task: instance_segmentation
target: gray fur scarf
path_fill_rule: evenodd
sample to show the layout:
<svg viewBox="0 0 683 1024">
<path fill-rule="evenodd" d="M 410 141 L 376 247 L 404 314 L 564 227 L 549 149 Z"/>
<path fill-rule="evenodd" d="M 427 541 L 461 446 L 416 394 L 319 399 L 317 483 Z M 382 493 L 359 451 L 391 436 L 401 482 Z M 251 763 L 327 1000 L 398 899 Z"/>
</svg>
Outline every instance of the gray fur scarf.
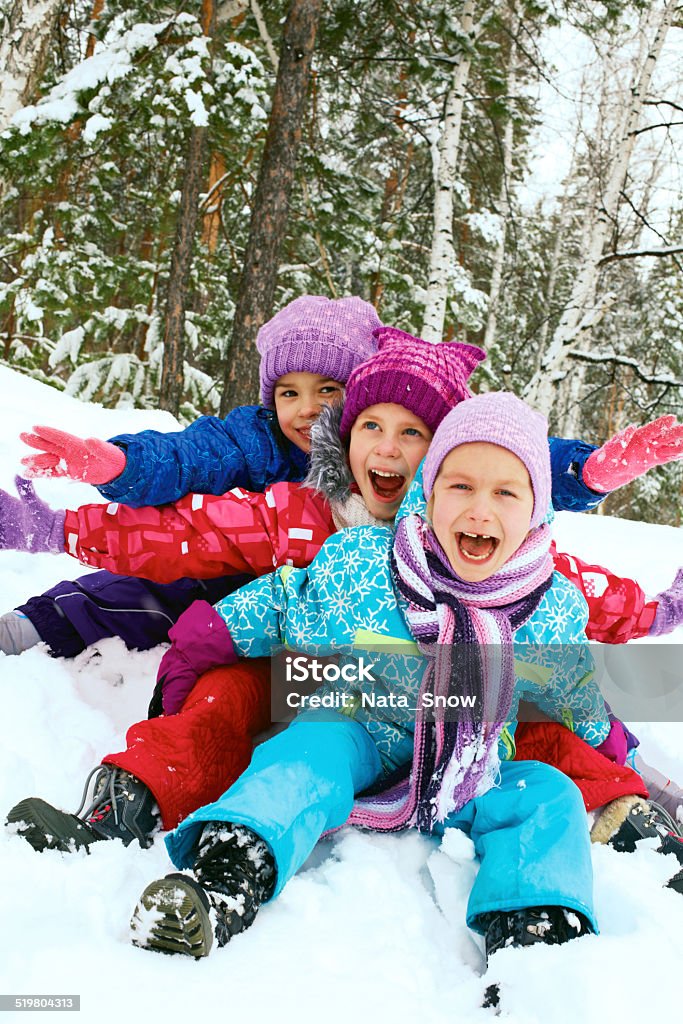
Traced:
<svg viewBox="0 0 683 1024">
<path fill-rule="evenodd" d="M 349 468 L 347 450 L 339 431 L 342 413 L 342 405 L 325 405 L 312 427 L 311 436 L 310 468 L 303 485 L 319 491 L 332 505 L 343 504 L 348 500 L 353 479 Z"/>
</svg>

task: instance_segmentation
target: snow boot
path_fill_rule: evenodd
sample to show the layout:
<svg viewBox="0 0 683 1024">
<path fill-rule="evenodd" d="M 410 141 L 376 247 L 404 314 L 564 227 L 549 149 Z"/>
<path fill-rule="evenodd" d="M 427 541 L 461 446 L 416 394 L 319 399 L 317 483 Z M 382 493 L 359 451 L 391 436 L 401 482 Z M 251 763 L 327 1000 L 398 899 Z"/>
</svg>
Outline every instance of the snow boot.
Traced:
<svg viewBox="0 0 683 1024">
<path fill-rule="evenodd" d="M 41 637 L 31 621 L 26 615 L 17 611 L 11 611 L 0 616 L 0 651 L 8 655 L 17 655 L 41 642 Z"/>
<path fill-rule="evenodd" d="M 671 888 L 675 891 L 683 895 L 683 868 L 671 878 L 667 884 L 667 887 Z"/>
<path fill-rule="evenodd" d="M 132 942 L 139 947 L 166 953 L 181 953 L 197 958 L 209 955 L 215 937 L 218 947 L 226 945 L 234 936 L 245 930 L 252 924 L 261 905 L 272 893 L 275 882 L 275 863 L 266 843 L 255 833 L 245 826 L 219 822 L 208 822 L 202 833 L 192 875 L 175 873 L 153 882 L 144 890 L 135 908 L 131 921 Z"/>
<path fill-rule="evenodd" d="M 143 849 L 152 845 L 153 836 L 160 826 L 160 814 L 153 795 L 146 785 L 131 774 L 111 765 L 103 765 L 93 770 L 86 781 L 82 803 L 74 815 L 61 811 L 40 798 L 31 798 L 21 801 L 9 812 L 6 825 L 16 825 L 16 831 L 25 838 L 37 852 L 52 849 L 67 852 L 89 847 L 102 840 L 119 839 L 126 847 L 136 839 Z M 93 799 L 88 808 L 81 814 L 91 778 L 96 773 Z"/>
<path fill-rule="evenodd" d="M 668 854 L 673 852 L 682 868 L 667 882 L 667 887 L 671 888 L 678 893 L 683 894 L 683 837 L 670 832 L 665 835 L 657 852 Z"/>
<path fill-rule="evenodd" d="M 558 906 L 532 907 L 511 911 L 498 911 L 481 915 L 479 922 L 484 929 L 487 963 L 492 955 L 502 948 L 527 946 L 540 943 L 551 944 L 561 944 L 593 931 L 588 919 L 581 913 Z M 486 988 L 483 1004 L 483 1008 L 498 1008 L 500 1000 L 499 986 L 494 983 Z"/>
<path fill-rule="evenodd" d="M 654 801 L 645 801 L 638 797 L 626 796 L 614 801 L 605 808 L 593 827 L 591 834 L 592 841 L 605 842 L 621 852 L 633 852 L 638 842 L 645 838 L 655 838 L 661 840 L 656 852 L 667 854 L 672 853 L 677 857 L 679 864 L 683 865 L 683 837 L 681 823 L 671 815 L 666 808 Z M 669 880 L 667 886 L 683 894 L 683 871 L 680 871 Z"/>
<path fill-rule="evenodd" d="M 622 852 L 634 852 L 637 842 L 644 838 L 663 838 L 671 832 L 676 837 L 679 833 L 677 824 L 665 809 L 653 801 L 644 801 L 637 798 L 629 810 L 620 826 L 608 841 L 609 845 Z"/>
</svg>

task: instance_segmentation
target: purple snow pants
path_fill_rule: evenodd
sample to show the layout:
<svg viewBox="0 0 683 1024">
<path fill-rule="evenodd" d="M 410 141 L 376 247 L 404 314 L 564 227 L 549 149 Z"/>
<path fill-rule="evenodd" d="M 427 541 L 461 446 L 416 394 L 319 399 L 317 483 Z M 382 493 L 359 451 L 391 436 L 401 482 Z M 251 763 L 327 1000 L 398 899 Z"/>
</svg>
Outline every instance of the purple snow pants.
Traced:
<svg viewBox="0 0 683 1024">
<path fill-rule="evenodd" d="M 227 576 L 205 581 L 182 578 L 170 584 L 158 584 L 142 579 L 116 575 L 104 570 L 70 581 L 62 581 L 43 594 L 32 597 L 17 609 L 28 616 L 54 657 L 73 657 L 89 645 L 104 637 L 119 636 L 130 649 L 148 649 L 168 639 L 168 631 L 185 609 L 197 598 L 214 603 L 249 580 L 248 576 Z"/>
</svg>

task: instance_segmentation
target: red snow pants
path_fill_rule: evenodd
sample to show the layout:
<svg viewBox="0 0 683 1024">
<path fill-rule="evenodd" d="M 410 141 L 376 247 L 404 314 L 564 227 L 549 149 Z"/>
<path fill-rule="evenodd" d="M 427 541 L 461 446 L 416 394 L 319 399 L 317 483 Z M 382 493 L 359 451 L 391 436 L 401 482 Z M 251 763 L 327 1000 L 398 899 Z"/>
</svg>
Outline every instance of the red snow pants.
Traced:
<svg viewBox="0 0 683 1024">
<path fill-rule="evenodd" d="M 270 685 L 271 659 L 256 659 L 213 669 L 199 678 L 179 714 L 141 721 L 131 726 L 126 735 L 127 750 L 105 756 L 102 763 L 115 765 L 135 775 L 152 791 L 160 808 L 163 828 L 170 831 L 192 811 L 217 799 L 247 767 L 251 759 L 254 737 L 269 728 L 271 722 Z"/>
<path fill-rule="evenodd" d="M 587 811 L 591 811 L 621 796 L 636 795 L 647 798 L 648 792 L 640 775 L 628 766 L 615 764 L 559 723 L 548 721 L 519 723 L 515 732 L 516 760 L 538 760 L 551 765 L 572 779 L 581 791 Z"/>
</svg>

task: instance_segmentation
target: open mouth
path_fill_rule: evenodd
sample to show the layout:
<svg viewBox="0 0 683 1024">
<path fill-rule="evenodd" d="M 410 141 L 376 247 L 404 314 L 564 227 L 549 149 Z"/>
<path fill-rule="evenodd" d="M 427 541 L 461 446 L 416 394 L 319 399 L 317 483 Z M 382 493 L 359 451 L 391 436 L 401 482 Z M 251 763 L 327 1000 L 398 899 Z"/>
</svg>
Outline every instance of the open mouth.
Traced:
<svg viewBox="0 0 683 1024">
<path fill-rule="evenodd" d="M 499 539 L 488 535 L 482 535 L 466 532 L 458 532 L 456 537 L 459 553 L 465 561 L 480 563 L 484 563 L 492 557 L 500 543 Z"/>
<path fill-rule="evenodd" d="M 398 499 L 405 484 L 406 479 L 403 475 L 386 471 L 369 470 L 368 473 L 370 481 L 374 494 L 380 501 L 390 503 Z"/>
</svg>

